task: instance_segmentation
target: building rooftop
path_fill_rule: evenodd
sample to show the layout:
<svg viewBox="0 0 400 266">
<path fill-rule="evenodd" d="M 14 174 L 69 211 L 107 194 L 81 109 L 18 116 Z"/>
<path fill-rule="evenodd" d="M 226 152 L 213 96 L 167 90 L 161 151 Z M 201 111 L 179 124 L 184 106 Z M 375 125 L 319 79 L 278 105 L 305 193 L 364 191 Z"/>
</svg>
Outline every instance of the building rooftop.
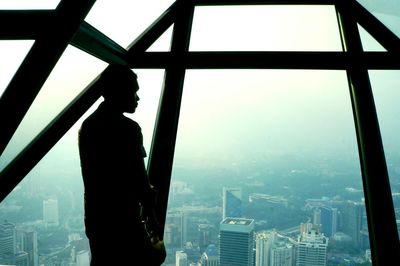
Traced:
<svg viewBox="0 0 400 266">
<path fill-rule="evenodd" d="M 253 219 L 237 218 L 232 218 L 228 217 L 222 221 L 222 224 L 237 225 L 251 225 L 249 224 L 254 223 L 254 221 Z"/>
</svg>

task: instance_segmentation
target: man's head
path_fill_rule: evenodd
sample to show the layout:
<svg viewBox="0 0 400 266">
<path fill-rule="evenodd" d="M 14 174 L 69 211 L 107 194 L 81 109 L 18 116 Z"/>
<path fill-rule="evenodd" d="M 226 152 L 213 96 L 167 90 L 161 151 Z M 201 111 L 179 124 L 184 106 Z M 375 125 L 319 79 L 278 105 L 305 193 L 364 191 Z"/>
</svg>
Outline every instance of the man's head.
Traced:
<svg viewBox="0 0 400 266">
<path fill-rule="evenodd" d="M 134 113 L 138 104 L 139 98 L 137 94 L 139 87 L 137 80 L 137 76 L 129 67 L 115 64 L 108 66 L 106 70 L 101 74 L 102 94 L 106 102 L 114 108 L 122 112 Z"/>
</svg>

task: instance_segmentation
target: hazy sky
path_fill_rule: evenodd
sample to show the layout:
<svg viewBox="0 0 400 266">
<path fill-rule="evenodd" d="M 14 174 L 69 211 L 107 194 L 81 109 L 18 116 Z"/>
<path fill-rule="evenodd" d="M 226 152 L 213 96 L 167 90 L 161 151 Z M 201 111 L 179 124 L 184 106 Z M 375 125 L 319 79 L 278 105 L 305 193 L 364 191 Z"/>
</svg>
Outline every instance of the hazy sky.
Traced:
<svg viewBox="0 0 400 266">
<path fill-rule="evenodd" d="M 230 153 L 241 147 L 251 154 L 258 146 L 262 152 L 268 147 L 278 150 L 287 149 L 299 150 L 310 148 L 355 150 L 355 138 L 346 78 L 344 71 L 300 71 L 246 70 L 189 70 L 187 74 L 183 98 L 181 121 L 178 134 L 177 151 L 186 154 L 221 152 Z M 194 51 L 203 50 L 240 50 L 339 51 L 341 47 L 334 8 L 327 6 L 287 6 L 243 7 L 196 7 L 190 49 Z M 10 160 L 88 84 L 107 64 L 73 47 L 69 46 L 56 66 L 0 160 L 0 169 Z M 172 0 L 164 1 L 98 0 L 85 20 L 102 31 L 125 48 L 171 4 Z M 135 70 L 139 76 L 141 102 L 137 111 L 132 117 L 142 125 L 146 149 L 149 150 L 156 111 L 163 80 L 163 70 Z M 0 57 L 5 59 L 0 62 L 0 94 L 33 42 L 29 41 L 0 41 Z M 391 100 L 399 98 L 399 71 L 374 72 L 373 84 L 379 89 L 377 102 L 386 108 Z M 384 121 L 385 132 L 398 132 L 397 107 L 390 107 L 388 112 L 377 108 Z M 365 50 L 383 50 L 378 44 L 363 31 Z M 167 50 L 169 45 L 170 30 L 151 49 L 156 50 Z M 390 24 L 399 26 L 397 17 L 389 17 Z M 53 8 L 58 1 L 36 1 L 42 4 L 48 2 Z M 385 92 L 379 93 L 388 89 L 393 97 L 385 97 Z M 395 133 L 384 133 L 392 139 Z M 0 7 L 6 8 L 4 2 L 0 0 Z M 75 142 L 74 132 L 70 140 Z"/>
</svg>

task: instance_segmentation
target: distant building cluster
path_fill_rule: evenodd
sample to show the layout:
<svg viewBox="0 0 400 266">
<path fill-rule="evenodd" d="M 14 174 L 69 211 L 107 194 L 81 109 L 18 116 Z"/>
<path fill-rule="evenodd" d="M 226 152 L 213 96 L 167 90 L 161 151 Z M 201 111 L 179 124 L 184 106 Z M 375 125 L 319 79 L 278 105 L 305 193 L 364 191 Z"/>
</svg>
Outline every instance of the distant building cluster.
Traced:
<svg viewBox="0 0 400 266">
<path fill-rule="evenodd" d="M 70 233 L 62 246 L 51 245 L 43 248 L 47 251 L 40 253 L 39 246 L 41 240 L 45 246 L 51 243 L 45 236 L 56 237 L 61 228 L 60 226 L 58 200 L 54 197 L 42 201 L 42 219 L 37 221 L 31 222 L 17 226 L 13 223 L 6 221 L 0 224 L 0 265 L 29 266 L 54 266 L 58 265 L 67 266 L 90 266 L 90 251 L 87 238 L 83 238 L 80 233 Z"/>
<path fill-rule="evenodd" d="M 78 233 L 70 234 L 68 238 L 68 245 L 59 251 L 56 251 L 49 255 L 41 258 L 40 257 L 38 249 L 38 232 L 33 229 L 24 229 L 18 228 L 12 223 L 5 221 L 0 224 L 0 265 L 29 266 L 53 266 L 57 265 L 80 266 L 90 266 L 90 252 L 87 240 L 82 238 Z"/>
<path fill-rule="evenodd" d="M 310 266 L 347 265 L 343 262 L 352 262 L 367 263 L 371 261 L 371 257 L 364 202 L 324 197 L 316 199 L 308 199 L 304 202 L 293 204 L 293 200 L 288 197 L 246 191 L 237 186 L 223 187 L 218 199 L 213 201 L 196 201 L 199 195 L 190 190 L 184 182 L 174 182 L 173 191 L 178 198 L 191 200 L 174 202 L 168 209 L 164 231 L 164 240 L 168 256 L 163 266 Z M 66 218 L 65 212 L 60 216 L 58 198 L 53 197 L 38 201 L 43 204 L 38 208 L 39 220 L 18 225 L 5 221 L 0 224 L 0 265 L 31 266 L 90 266 L 90 249 L 82 227 L 76 225 L 82 217 L 71 216 Z M 56 240 L 52 237 L 61 236 Z M 349 254 L 348 250 L 354 253 Z"/>
<path fill-rule="evenodd" d="M 357 258 L 359 262 L 371 262 L 364 208 L 364 203 L 347 200 L 338 200 L 334 201 L 328 198 L 306 200 L 305 210 L 311 214 L 308 221 L 286 230 L 269 229 L 265 230 L 258 230 L 256 220 L 244 217 L 243 213 L 242 189 L 238 187 L 222 187 L 222 207 L 219 225 L 217 227 L 212 224 L 199 222 L 201 215 L 194 215 L 196 209 L 185 207 L 168 213 L 166 223 L 164 240 L 168 249 L 175 257 L 175 263 L 171 261 L 166 266 L 287 266 L 328 266 L 328 258 L 338 266 L 340 261 L 350 261 L 347 254 L 339 254 L 335 257 L 328 256 L 329 247 L 340 245 L 357 250 L 364 250 L 364 257 Z M 253 207 L 269 211 L 267 215 L 279 217 L 288 211 L 289 203 L 287 199 L 281 196 L 276 196 L 258 193 L 251 193 L 248 198 Z M 193 232 L 197 232 L 197 237 L 193 237 Z M 196 228 L 190 224 L 197 224 Z"/>
<path fill-rule="evenodd" d="M 38 245 L 37 232 L 29 230 L 20 230 L 12 223 L 5 221 L 2 223 L 0 223 L 0 264 L 5 265 L 30 266 L 39 266 L 38 253 Z"/>
</svg>

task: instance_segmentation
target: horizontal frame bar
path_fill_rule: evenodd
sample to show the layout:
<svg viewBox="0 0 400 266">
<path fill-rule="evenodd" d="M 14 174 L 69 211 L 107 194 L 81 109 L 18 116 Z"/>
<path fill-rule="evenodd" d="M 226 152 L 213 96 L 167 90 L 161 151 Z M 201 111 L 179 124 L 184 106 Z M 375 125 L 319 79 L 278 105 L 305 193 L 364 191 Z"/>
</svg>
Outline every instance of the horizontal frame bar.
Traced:
<svg viewBox="0 0 400 266">
<path fill-rule="evenodd" d="M 387 52 L 365 52 L 356 57 L 346 52 L 188 52 L 183 55 L 184 59 L 185 68 L 190 69 L 286 69 L 321 69 L 344 70 L 350 67 L 353 61 L 357 61 L 369 69 L 400 69 L 400 56 L 391 54 Z M 175 55 L 169 52 L 147 52 L 132 54 L 129 60 L 131 68 L 165 68 L 170 64 L 174 62 Z"/>
<path fill-rule="evenodd" d="M 195 3 L 196 6 L 208 6 L 229 5 L 333 5 L 338 1 L 336 0 L 246 0 L 196 0 Z"/>
<path fill-rule="evenodd" d="M 39 38 L 43 34 L 43 30 L 49 25 L 53 24 L 55 17 L 55 11 L 53 10 L 0 10 L 0 25 L 2 25 L 0 28 L 0 40 L 9 40 L 30 39 L 34 39 Z"/>
</svg>

